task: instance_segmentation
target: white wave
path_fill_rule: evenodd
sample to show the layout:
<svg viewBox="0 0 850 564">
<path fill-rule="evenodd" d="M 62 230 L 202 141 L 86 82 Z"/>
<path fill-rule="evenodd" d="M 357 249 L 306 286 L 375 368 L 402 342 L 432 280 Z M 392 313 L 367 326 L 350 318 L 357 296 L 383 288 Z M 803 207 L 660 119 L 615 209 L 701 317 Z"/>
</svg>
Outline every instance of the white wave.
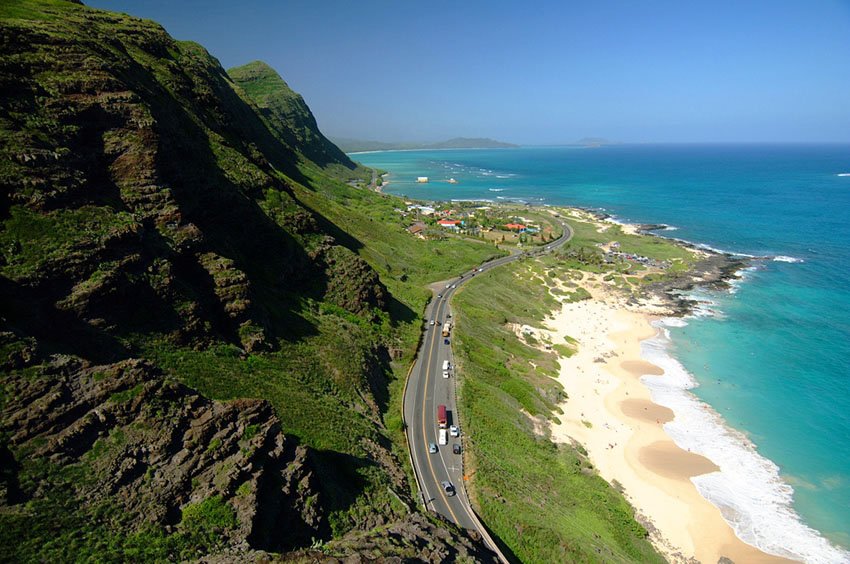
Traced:
<svg viewBox="0 0 850 564">
<path fill-rule="evenodd" d="M 490 188 L 489 191 L 494 192 L 501 192 L 507 190 L 504 188 Z"/>
<path fill-rule="evenodd" d="M 664 326 L 671 327 L 684 327 L 688 325 L 687 321 L 685 319 L 677 317 L 666 317 L 661 320 Z"/>
<path fill-rule="evenodd" d="M 803 263 L 804 261 L 803 259 L 787 256 L 780 255 L 773 257 L 773 261 L 779 262 L 794 263 Z"/>
<path fill-rule="evenodd" d="M 842 177 L 850 177 L 850 173 L 838 173 L 837 176 Z"/>
<path fill-rule="evenodd" d="M 679 229 L 678 227 L 669 225 L 667 225 L 661 230 L 666 231 L 675 231 Z"/>
<path fill-rule="evenodd" d="M 768 553 L 815 564 L 850 563 L 850 553 L 833 545 L 817 531 L 804 524 L 792 506 L 793 488 L 781 478 L 777 465 L 758 453 L 754 444 L 743 434 L 729 427 L 717 412 L 688 391 L 699 385 L 693 376 L 668 352 L 671 343 L 668 326 L 681 326 L 681 319 L 664 319 L 653 324 L 660 329 L 658 335 L 641 343 L 642 357 L 664 370 L 661 376 L 644 375 L 641 379 L 650 390 L 653 401 L 674 410 L 674 420 L 664 425 L 664 430 L 679 447 L 707 457 L 719 467 L 718 471 L 691 478 L 701 495 L 719 508 L 724 518 L 742 540 Z"/>
</svg>

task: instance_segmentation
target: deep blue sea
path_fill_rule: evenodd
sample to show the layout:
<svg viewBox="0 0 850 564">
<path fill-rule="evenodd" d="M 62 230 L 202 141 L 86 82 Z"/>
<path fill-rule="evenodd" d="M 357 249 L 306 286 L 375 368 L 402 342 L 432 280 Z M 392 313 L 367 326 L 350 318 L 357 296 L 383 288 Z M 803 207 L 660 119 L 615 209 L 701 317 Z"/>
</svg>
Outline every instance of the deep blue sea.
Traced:
<svg viewBox="0 0 850 564">
<path fill-rule="evenodd" d="M 353 159 L 391 172 L 386 192 L 424 199 L 468 199 L 572 205 L 601 209 L 626 222 L 668 224 L 672 229 L 661 234 L 736 253 L 776 258 L 755 262 L 732 291 L 701 295 L 708 303 L 696 317 L 662 323 L 660 337 L 645 342 L 644 355 L 666 368 L 665 379 L 645 379 L 657 402 L 672 406 L 678 417 L 666 428 L 677 443 L 703 453 L 720 465 L 722 472 L 694 479 L 701 492 L 718 506 L 743 539 L 772 553 L 785 554 L 810 562 L 850 562 L 850 384 L 850 145 L 619 145 L 596 148 L 546 147 L 488 150 L 407 151 L 354 154 Z M 416 176 L 429 176 L 429 184 L 415 184 Z"/>
</svg>

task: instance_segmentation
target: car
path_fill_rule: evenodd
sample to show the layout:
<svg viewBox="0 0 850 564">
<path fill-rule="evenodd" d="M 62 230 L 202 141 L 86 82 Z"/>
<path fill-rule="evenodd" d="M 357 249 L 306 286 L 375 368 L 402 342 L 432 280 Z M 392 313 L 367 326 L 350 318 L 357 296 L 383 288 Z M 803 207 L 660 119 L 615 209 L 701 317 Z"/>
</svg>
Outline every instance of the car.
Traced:
<svg viewBox="0 0 850 564">
<path fill-rule="evenodd" d="M 452 445 L 452 452 L 457 455 L 461 454 L 461 445 L 456 443 Z"/>
<path fill-rule="evenodd" d="M 455 489 L 451 482 L 447 481 L 442 481 L 441 484 L 443 490 L 447 496 L 454 496 L 455 494 Z"/>
<path fill-rule="evenodd" d="M 458 437 L 459 435 L 459 428 L 455 425 L 451 425 L 450 428 L 450 436 L 454 437 Z"/>
<path fill-rule="evenodd" d="M 432 318 L 432 320 L 430 320 L 429 325 L 433 326 L 434 324 L 435 326 L 435 322 Z"/>
<path fill-rule="evenodd" d="M 438 319 L 436 322 L 436 325 L 441 325 L 441 323 Z"/>
<path fill-rule="evenodd" d="M 441 298 L 443 297 L 441 293 L 438 293 L 437 296 L 437 298 Z"/>
<path fill-rule="evenodd" d="M 449 378 L 449 372 L 446 370 L 445 369 L 442 373 L 442 377 L 445 379 Z"/>
<path fill-rule="evenodd" d="M 444 343 L 445 345 L 449 345 L 450 344 L 450 340 L 448 339 L 444 339 Z"/>
<path fill-rule="evenodd" d="M 429 453 L 436 453 L 438 449 L 437 450 L 437 446 L 435 443 L 431 442 L 430 444 L 429 442 Z"/>
</svg>

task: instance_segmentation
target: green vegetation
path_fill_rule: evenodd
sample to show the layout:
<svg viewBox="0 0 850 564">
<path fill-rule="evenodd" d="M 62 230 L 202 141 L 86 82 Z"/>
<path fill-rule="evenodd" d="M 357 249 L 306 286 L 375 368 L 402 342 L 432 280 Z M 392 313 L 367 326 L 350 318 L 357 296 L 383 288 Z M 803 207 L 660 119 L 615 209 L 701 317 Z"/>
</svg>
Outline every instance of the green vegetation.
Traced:
<svg viewBox="0 0 850 564">
<path fill-rule="evenodd" d="M 175 41 L 156 23 L 59 0 L 12 0 L 0 6 L 1 34 L 14 49 L 0 53 L 0 78 L 7 87 L 0 108 L 0 176 L 9 195 L 0 222 L 0 265 L 4 294 L 1 335 L 25 333 L 8 351 L 10 360 L 1 384 L 49 381 L 45 361 L 55 356 L 97 365 L 138 356 L 212 399 L 264 398 L 270 402 L 288 439 L 308 450 L 314 481 L 308 500 L 320 499 L 319 518 L 329 526 L 326 540 L 404 516 L 413 503 L 401 413 L 401 390 L 418 341 L 422 312 L 429 296 L 425 286 L 504 253 L 490 244 L 458 238 L 421 242 L 405 231 L 403 200 L 357 188 L 372 180 L 371 171 L 352 162 L 322 136 L 306 103 L 268 66 L 257 62 L 227 73 L 199 44 Z M 184 511 L 182 524 L 166 535 L 163 507 L 148 512 L 148 492 L 133 490 L 124 497 L 106 491 L 93 501 L 82 486 L 83 479 L 102 480 L 105 462 L 122 454 L 134 432 L 105 419 L 103 435 L 53 471 L 42 472 L 34 441 L 8 447 L 19 469 L 23 502 L 0 505 L 1 543 L 22 560 L 150 560 L 191 559 L 223 548 L 216 538 L 251 530 L 246 522 L 232 531 L 226 500 L 214 497 Z M 136 386 L 110 395 L 109 406 L 128 411 L 148 388 Z M 217 452 L 231 442 L 218 438 L 186 447 Z M 169 416 L 167 397 L 151 407 L 162 424 Z M 200 492 L 208 485 L 198 476 L 175 485 Z M 259 428 L 248 425 L 240 440 L 250 441 Z M 159 520 L 142 526 L 141 514 Z"/>
<path fill-rule="evenodd" d="M 455 344 L 460 377 L 460 418 L 467 437 L 472 496 L 481 511 L 483 520 L 522 562 L 663 562 L 646 539 L 646 531 L 634 520 L 633 511 L 623 497 L 597 475 L 583 453 L 569 445 L 553 443 L 544 428 L 530 416 L 554 420 L 563 391 L 553 378 L 557 365 L 552 354 L 524 345 L 507 325 L 513 323 L 538 324 L 556 305 L 541 282 L 540 274 L 551 270 L 553 263 L 523 261 L 490 271 L 467 283 L 454 300 L 456 315 Z M 567 346 L 555 343 L 556 350 Z"/>
<path fill-rule="evenodd" d="M 101 244 L 110 237 L 121 237 L 133 232 L 135 222 L 131 214 L 124 212 L 117 212 L 107 207 L 85 206 L 75 209 L 54 210 L 45 214 L 32 211 L 20 206 L 12 206 L 0 230 L 0 252 L 4 253 L 3 265 L 0 269 L 3 275 L 15 280 L 31 275 L 58 259 L 67 259 L 79 250 Z"/>
<path fill-rule="evenodd" d="M 574 229 L 574 236 L 568 245 L 558 253 L 563 257 L 570 258 L 577 253 L 583 253 L 588 260 L 572 262 L 570 267 L 599 272 L 606 270 L 601 264 L 601 253 L 597 245 L 605 244 L 615 241 L 619 243 L 619 252 L 638 255 L 661 261 L 669 261 L 671 272 L 682 272 L 693 266 L 697 259 L 695 253 L 675 242 L 664 238 L 646 235 L 634 235 L 625 233 L 619 225 L 612 225 L 601 232 L 593 223 L 572 218 L 567 218 L 567 222 Z M 616 264 L 606 269 L 618 269 Z M 600 268 L 591 268 L 595 265 Z"/>
</svg>

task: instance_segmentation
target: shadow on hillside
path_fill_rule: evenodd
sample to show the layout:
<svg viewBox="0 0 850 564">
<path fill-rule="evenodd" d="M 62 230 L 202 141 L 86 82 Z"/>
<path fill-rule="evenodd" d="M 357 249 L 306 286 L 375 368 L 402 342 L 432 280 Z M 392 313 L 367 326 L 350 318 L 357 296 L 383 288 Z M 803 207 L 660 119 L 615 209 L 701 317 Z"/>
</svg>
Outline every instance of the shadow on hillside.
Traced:
<svg viewBox="0 0 850 564">
<path fill-rule="evenodd" d="M 273 294 L 310 293 L 316 277 L 321 275 L 300 243 L 268 217 L 255 200 L 262 188 L 250 179 L 238 184 L 225 175 L 222 162 L 211 146 L 205 127 L 224 138 L 228 146 L 263 168 L 262 157 L 255 157 L 257 147 L 274 167 L 302 182 L 308 182 L 295 167 L 296 156 L 274 138 L 254 111 L 231 90 L 220 70 L 191 69 L 209 80 L 217 94 L 213 109 L 204 105 L 205 100 L 191 100 L 193 115 L 145 70 L 135 65 L 123 78 L 133 91 L 151 92 L 150 112 L 158 125 L 160 148 L 157 152 L 155 170 L 164 194 L 176 201 L 181 225 L 194 224 L 202 234 L 202 239 L 187 249 L 174 249 L 180 254 L 190 293 L 197 293 L 206 308 L 212 313 L 217 330 L 231 340 L 237 340 L 238 326 L 225 310 L 227 302 L 216 296 L 215 281 L 198 266 L 190 264 L 198 253 L 211 252 L 233 261 L 235 268 L 245 273 L 250 281 L 250 308 L 248 314 L 254 322 L 270 331 L 272 342 L 276 337 L 291 341 L 316 332 L 316 328 L 292 312 L 283 311 L 282 305 L 297 306 L 294 302 L 267 304 L 265 299 Z M 228 169 L 228 174 L 241 174 L 238 169 Z M 290 191 L 282 183 L 277 187 Z"/>
<path fill-rule="evenodd" d="M 363 243 L 353 236 L 342 229 L 324 215 L 298 198 L 296 194 L 292 193 L 291 195 L 298 205 L 309 211 L 314 217 L 320 229 L 334 238 L 336 243 L 345 246 L 355 253 L 360 249 L 364 247 Z"/>
<path fill-rule="evenodd" d="M 0 275 L 0 295 L 4 296 L 0 304 L 0 311 L 5 325 L 15 331 L 25 335 L 33 336 L 38 342 L 41 355 L 56 353 L 80 356 L 99 363 L 109 363 L 130 356 L 131 351 L 112 335 L 81 320 L 74 313 L 57 309 L 49 295 L 46 296 L 44 289 L 26 287 Z"/>
<path fill-rule="evenodd" d="M 414 323 L 419 317 L 417 313 L 408 306 L 396 298 L 390 293 L 387 308 L 394 326 L 404 323 Z"/>
<path fill-rule="evenodd" d="M 371 467 L 377 467 L 376 463 L 368 459 L 330 450 L 311 450 L 309 452 L 310 465 L 316 473 L 320 490 L 322 494 L 322 503 L 327 514 L 347 511 L 354 505 L 367 486 L 367 481 L 359 471 Z M 376 509 L 376 514 L 381 511 Z"/>
</svg>

